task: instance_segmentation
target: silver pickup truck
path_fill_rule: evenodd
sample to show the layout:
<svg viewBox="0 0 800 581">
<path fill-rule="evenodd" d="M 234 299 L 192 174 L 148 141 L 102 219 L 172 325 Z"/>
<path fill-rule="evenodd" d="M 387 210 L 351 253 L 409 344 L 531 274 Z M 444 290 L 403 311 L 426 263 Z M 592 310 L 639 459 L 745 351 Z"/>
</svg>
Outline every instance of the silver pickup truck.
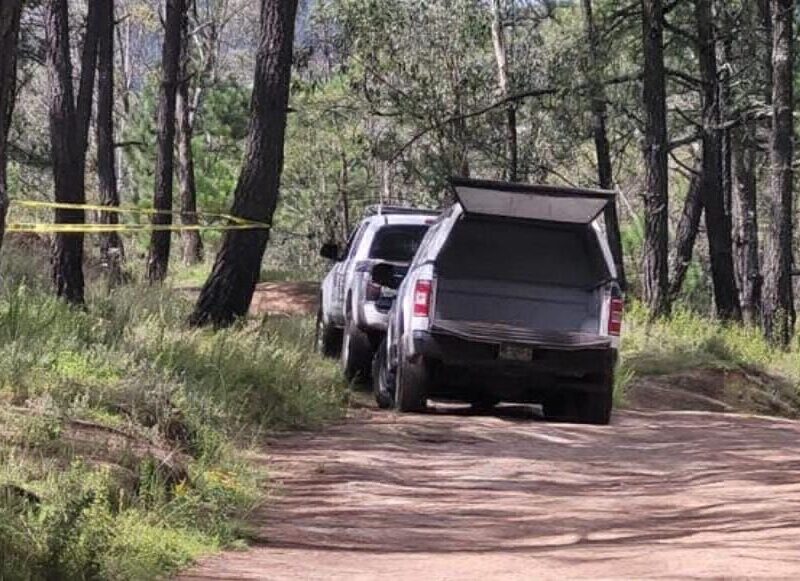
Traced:
<svg viewBox="0 0 800 581">
<path fill-rule="evenodd" d="M 324 245 L 321 254 L 335 262 L 322 282 L 317 328 L 318 348 L 325 356 L 340 357 L 345 375 L 350 380 L 367 378 L 371 370 L 372 358 L 386 330 L 389 312 L 396 294 L 395 289 L 375 284 L 371 276 L 371 268 L 378 263 L 390 263 L 395 269 L 395 277 L 401 278 L 416 252 L 420 242 L 438 212 L 413 208 L 381 205 L 369 207 L 359 226 L 352 232 L 346 248 L 342 251 L 335 245 Z"/>
<path fill-rule="evenodd" d="M 620 335 L 623 300 L 608 242 L 599 222 L 607 205 L 614 200 L 614 192 L 455 179 L 451 183 L 457 200 L 428 231 L 403 281 L 392 310 L 386 340 L 376 355 L 372 374 L 377 401 L 383 408 L 392 405 L 402 412 L 423 410 L 429 397 L 463 401 L 487 407 L 502 401 L 542 404 L 545 418 L 601 424 L 610 422 L 614 377 Z M 373 268 L 373 280 L 389 286 L 395 279 L 390 264 Z"/>
</svg>

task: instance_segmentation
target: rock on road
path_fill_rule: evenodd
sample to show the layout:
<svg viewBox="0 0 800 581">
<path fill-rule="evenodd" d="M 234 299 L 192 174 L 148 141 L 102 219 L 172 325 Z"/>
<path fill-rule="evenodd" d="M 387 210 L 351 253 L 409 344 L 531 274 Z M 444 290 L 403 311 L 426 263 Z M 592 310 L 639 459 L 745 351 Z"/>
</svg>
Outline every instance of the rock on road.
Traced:
<svg viewBox="0 0 800 581">
<path fill-rule="evenodd" d="M 278 487 L 278 493 L 255 517 L 261 536 L 249 551 L 227 553 L 205 560 L 182 579 L 214 579 L 490 579 L 573 578 L 800 577 L 800 423 L 760 417 L 692 412 L 618 412 L 609 427 L 543 423 L 527 408 L 500 408 L 492 415 L 476 416 L 457 409 L 440 407 L 426 415 L 402 415 L 357 409 L 348 421 L 314 434 L 296 434 L 271 442 L 263 458 Z"/>
</svg>

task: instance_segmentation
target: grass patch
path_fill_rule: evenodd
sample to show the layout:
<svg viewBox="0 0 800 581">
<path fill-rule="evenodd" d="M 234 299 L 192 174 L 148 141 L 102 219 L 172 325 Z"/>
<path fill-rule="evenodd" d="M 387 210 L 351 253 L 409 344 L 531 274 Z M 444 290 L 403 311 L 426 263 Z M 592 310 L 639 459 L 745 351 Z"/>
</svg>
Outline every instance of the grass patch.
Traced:
<svg viewBox="0 0 800 581">
<path fill-rule="evenodd" d="M 650 322 L 645 308 L 639 303 L 634 303 L 626 315 L 622 352 L 625 365 L 636 374 L 649 375 L 666 374 L 694 368 L 712 368 L 721 369 L 741 366 L 764 370 L 771 370 L 796 375 L 800 368 L 799 350 L 796 339 L 788 352 L 776 349 L 767 342 L 759 329 L 737 324 L 725 324 L 683 308 L 677 308 L 670 318 Z"/>
<path fill-rule="evenodd" d="M 615 401 L 623 406 L 627 401 L 629 392 L 644 383 L 663 391 L 671 385 L 685 395 L 710 396 L 732 410 L 796 417 L 800 411 L 800 345 L 796 338 L 787 351 L 774 348 L 764 338 L 760 329 L 739 324 L 725 324 L 682 307 L 676 307 L 671 317 L 650 322 L 646 309 L 639 303 L 634 303 L 626 315 L 625 328 L 622 344 L 622 360 L 618 372 Z M 691 400 L 682 402 L 682 409 L 692 405 Z"/>
<path fill-rule="evenodd" d="M 74 309 L 51 297 L 47 284 L 4 248 L 0 313 L 0 544 L 0 579 L 72 578 L 101 579 L 151 578 L 170 574 L 198 556 L 237 543 L 242 533 L 237 523 L 259 500 L 261 475 L 235 451 L 257 440 L 264 431 L 315 426 L 342 415 L 347 393 L 336 366 L 312 353 L 312 322 L 301 318 L 267 318 L 218 332 L 185 328 L 190 305 L 179 293 L 136 286 L 92 290 L 86 310 Z"/>
</svg>

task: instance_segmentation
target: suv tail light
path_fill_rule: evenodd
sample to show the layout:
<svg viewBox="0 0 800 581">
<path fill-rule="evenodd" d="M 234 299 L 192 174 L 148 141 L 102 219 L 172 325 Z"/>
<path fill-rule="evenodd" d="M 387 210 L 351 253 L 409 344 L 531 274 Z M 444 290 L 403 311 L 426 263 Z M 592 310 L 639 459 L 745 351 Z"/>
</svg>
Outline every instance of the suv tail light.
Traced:
<svg viewBox="0 0 800 581">
<path fill-rule="evenodd" d="M 432 294 L 432 281 L 430 280 L 421 279 L 421 280 L 416 281 L 414 292 L 413 313 L 414 317 L 430 317 L 430 306 Z"/>
<path fill-rule="evenodd" d="M 611 298 L 609 303 L 608 334 L 614 336 L 619 336 L 621 331 L 624 308 L 624 302 L 622 298 Z"/>
</svg>

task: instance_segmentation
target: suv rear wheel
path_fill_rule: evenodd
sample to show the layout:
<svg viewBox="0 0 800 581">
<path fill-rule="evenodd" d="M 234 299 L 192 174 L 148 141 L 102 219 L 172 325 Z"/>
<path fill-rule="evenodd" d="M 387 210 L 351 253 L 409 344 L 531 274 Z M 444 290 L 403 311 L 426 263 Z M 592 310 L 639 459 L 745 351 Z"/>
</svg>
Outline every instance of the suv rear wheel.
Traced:
<svg viewBox="0 0 800 581">
<path fill-rule="evenodd" d="M 548 395 L 542 403 L 543 416 L 548 421 L 574 421 L 575 417 L 575 395 L 570 392 L 557 392 Z"/>
<path fill-rule="evenodd" d="M 557 392 L 550 395 L 543 402 L 543 414 L 546 420 L 551 421 L 573 422 L 585 424 L 604 425 L 609 424 L 613 405 L 613 370 L 607 370 L 599 379 L 600 385 L 596 386 L 594 390 L 589 392 L 579 391 Z"/>
<path fill-rule="evenodd" d="M 401 412 L 417 412 L 426 410 L 429 379 L 429 374 L 424 360 L 414 363 L 408 361 L 401 355 L 398 366 L 395 399 L 396 409 Z"/>
<path fill-rule="evenodd" d="M 374 352 L 368 335 L 359 329 L 350 321 L 348 321 L 344 334 L 341 351 L 341 361 L 345 376 L 350 381 L 356 381 L 363 382 L 369 379 Z"/>
<path fill-rule="evenodd" d="M 613 406 L 613 395 L 614 377 L 613 368 L 604 372 L 600 379 L 601 385 L 600 390 L 589 393 L 580 394 L 577 400 L 577 405 L 578 421 L 582 423 L 600 425 L 605 425 L 609 424 Z"/>
<path fill-rule="evenodd" d="M 322 314 L 321 310 L 317 313 L 316 332 L 316 350 L 326 358 L 335 358 L 339 356 L 342 348 L 342 330 L 331 325 L 325 323 Z"/>
<path fill-rule="evenodd" d="M 393 389 L 394 375 L 387 367 L 386 362 L 386 340 L 384 339 L 381 343 L 373 359 L 372 369 L 373 389 L 377 404 L 380 409 L 391 409 L 394 405 Z"/>
</svg>

